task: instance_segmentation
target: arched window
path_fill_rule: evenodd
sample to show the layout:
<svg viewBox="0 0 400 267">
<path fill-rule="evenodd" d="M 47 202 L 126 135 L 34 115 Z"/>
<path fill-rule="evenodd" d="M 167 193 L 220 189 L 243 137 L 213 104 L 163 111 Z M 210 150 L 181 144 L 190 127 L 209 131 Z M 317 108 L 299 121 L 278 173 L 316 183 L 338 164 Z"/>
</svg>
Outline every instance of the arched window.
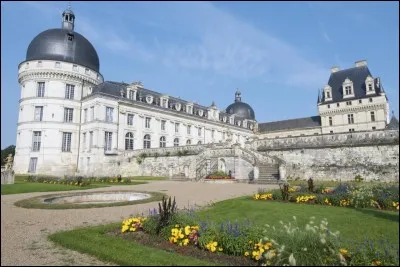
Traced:
<svg viewBox="0 0 400 267">
<path fill-rule="evenodd" d="M 166 139 L 163 135 L 160 139 L 160 145 L 161 149 L 162 147 L 166 147 Z"/>
<path fill-rule="evenodd" d="M 199 140 L 197 144 L 200 145 L 203 143 L 200 141 Z"/>
<path fill-rule="evenodd" d="M 186 145 L 191 145 L 191 140 L 190 139 L 186 141 Z"/>
<path fill-rule="evenodd" d="M 151 146 L 151 141 L 149 133 L 148 135 L 147 133 L 144 137 L 143 149 L 144 148 L 150 148 Z"/>
<path fill-rule="evenodd" d="M 133 150 L 134 146 L 134 141 L 133 134 L 130 132 L 128 132 L 125 136 L 125 150 Z"/>
<path fill-rule="evenodd" d="M 180 146 L 179 145 L 179 140 L 180 139 L 176 138 L 174 140 L 174 147 Z"/>
</svg>

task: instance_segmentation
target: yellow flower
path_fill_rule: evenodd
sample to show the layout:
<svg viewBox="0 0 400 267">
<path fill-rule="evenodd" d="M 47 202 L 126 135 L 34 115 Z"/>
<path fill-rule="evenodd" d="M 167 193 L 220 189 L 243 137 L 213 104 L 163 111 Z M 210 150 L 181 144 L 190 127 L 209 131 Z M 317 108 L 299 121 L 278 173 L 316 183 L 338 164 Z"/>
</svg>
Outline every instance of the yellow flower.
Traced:
<svg viewBox="0 0 400 267">
<path fill-rule="evenodd" d="M 250 240 L 249 243 L 250 244 L 252 244 L 254 242 Z"/>
<path fill-rule="evenodd" d="M 183 245 L 186 246 L 189 242 L 189 238 L 188 240 L 187 238 L 183 240 Z"/>
<path fill-rule="evenodd" d="M 381 266 L 382 265 L 381 261 L 377 260 L 374 260 L 370 263 L 374 266 Z"/>
<path fill-rule="evenodd" d="M 221 247 L 217 249 L 219 250 L 217 251 L 223 251 L 223 248 Z"/>
<path fill-rule="evenodd" d="M 244 254 L 245 257 L 246 255 L 246 257 L 250 255 L 250 254 L 247 250 Z"/>
<path fill-rule="evenodd" d="M 339 251 L 343 256 L 347 256 L 348 254 L 348 250 L 343 248 L 339 249 Z"/>
<path fill-rule="evenodd" d="M 185 230 L 185 235 L 189 235 L 191 231 L 190 226 L 186 226 L 184 232 Z"/>
<path fill-rule="evenodd" d="M 179 228 L 179 224 L 177 224 L 176 223 L 175 228 Z"/>
<path fill-rule="evenodd" d="M 129 226 L 123 225 L 122 229 L 122 233 L 126 232 L 129 228 Z"/>
</svg>

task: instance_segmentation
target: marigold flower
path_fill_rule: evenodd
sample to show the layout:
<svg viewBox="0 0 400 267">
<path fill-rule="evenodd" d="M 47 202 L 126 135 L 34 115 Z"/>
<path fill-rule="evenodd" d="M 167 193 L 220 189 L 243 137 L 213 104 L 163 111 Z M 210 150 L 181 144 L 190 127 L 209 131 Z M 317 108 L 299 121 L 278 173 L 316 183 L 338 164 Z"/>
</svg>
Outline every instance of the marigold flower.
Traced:
<svg viewBox="0 0 400 267">
<path fill-rule="evenodd" d="M 382 265 L 381 261 L 377 260 L 374 260 L 370 263 L 374 266 L 381 266 Z"/>
<path fill-rule="evenodd" d="M 250 255 L 250 254 L 247 250 L 244 254 L 246 257 Z"/>
</svg>

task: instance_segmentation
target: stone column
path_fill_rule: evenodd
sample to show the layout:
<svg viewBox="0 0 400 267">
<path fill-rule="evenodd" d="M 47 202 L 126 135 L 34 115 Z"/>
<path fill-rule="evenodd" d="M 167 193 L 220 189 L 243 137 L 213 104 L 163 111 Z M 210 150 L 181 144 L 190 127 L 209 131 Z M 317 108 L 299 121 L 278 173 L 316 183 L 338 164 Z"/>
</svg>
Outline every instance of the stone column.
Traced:
<svg viewBox="0 0 400 267">
<path fill-rule="evenodd" d="M 190 166 L 186 165 L 185 164 L 184 169 L 185 178 L 188 178 L 189 174 L 189 167 Z"/>
<path fill-rule="evenodd" d="M 259 177 L 259 167 L 255 166 L 253 168 L 254 176 L 254 180 L 257 180 Z"/>
<path fill-rule="evenodd" d="M 284 165 L 285 164 L 280 164 L 279 167 L 279 179 L 283 181 L 286 181 L 286 169 Z"/>
<path fill-rule="evenodd" d="M 169 166 L 169 178 L 171 181 L 173 174 L 173 167 L 171 166 Z"/>
</svg>

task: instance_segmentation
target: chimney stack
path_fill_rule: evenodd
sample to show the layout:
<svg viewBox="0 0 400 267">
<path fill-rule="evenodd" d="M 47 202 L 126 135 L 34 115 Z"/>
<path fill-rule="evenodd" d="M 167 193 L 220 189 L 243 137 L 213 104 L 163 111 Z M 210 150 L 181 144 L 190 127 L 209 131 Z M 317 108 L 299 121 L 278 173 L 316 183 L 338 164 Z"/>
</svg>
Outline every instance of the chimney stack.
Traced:
<svg viewBox="0 0 400 267">
<path fill-rule="evenodd" d="M 367 61 L 365 60 L 359 60 L 361 61 L 356 61 L 355 64 L 356 68 L 357 67 L 367 66 Z"/>
<path fill-rule="evenodd" d="M 335 66 L 331 68 L 331 73 L 334 73 L 339 71 L 341 69 L 339 67 Z"/>
</svg>

